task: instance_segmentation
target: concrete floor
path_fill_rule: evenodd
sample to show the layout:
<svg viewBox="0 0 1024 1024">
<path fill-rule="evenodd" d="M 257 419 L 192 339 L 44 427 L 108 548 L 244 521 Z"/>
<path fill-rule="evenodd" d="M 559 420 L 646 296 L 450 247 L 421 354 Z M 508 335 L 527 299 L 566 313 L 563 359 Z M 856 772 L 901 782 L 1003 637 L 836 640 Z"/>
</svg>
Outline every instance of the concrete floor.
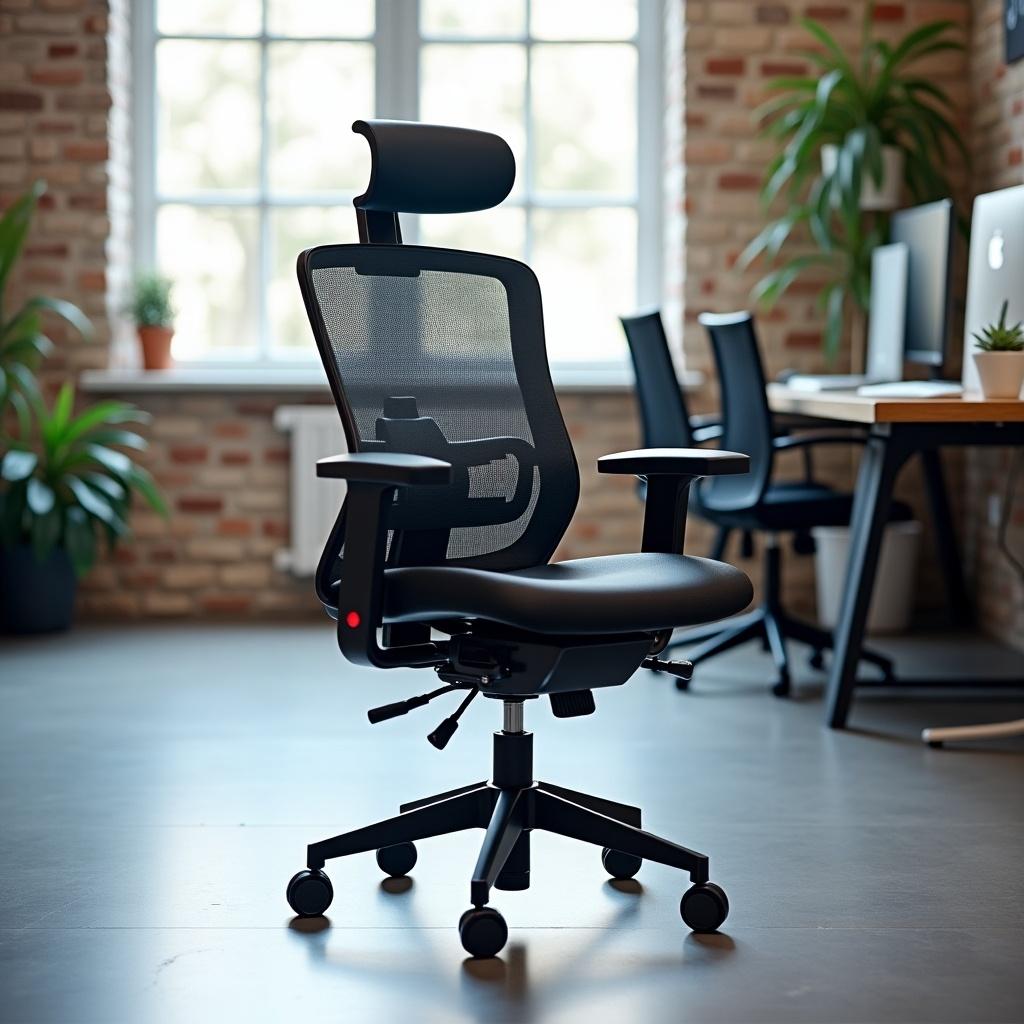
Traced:
<svg viewBox="0 0 1024 1024">
<path fill-rule="evenodd" d="M 922 725 L 1020 716 L 1019 704 L 870 695 L 857 700 L 851 732 L 832 733 L 821 726 L 820 677 L 807 672 L 797 698 L 784 703 L 766 694 L 767 658 L 750 648 L 706 665 L 690 695 L 678 695 L 668 680 L 642 672 L 626 687 L 599 692 L 596 717 L 559 722 L 542 700 L 526 706 L 540 778 L 644 806 L 646 827 L 711 855 L 712 877 L 727 889 L 733 909 L 721 935 L 687 934 L 676 910 L 687 879 L 667 868 L 645 864 L 635 884 L 607 882 L 597 850 L 544 834 L 533 837 L 533 889 L 494 896 L 510 927 L 510 942 L 498 961 L 466 961 L 456 931 L 481 833 L 466 833 L 423 843 L 411 883 L 385 885 L 370 854 L 327 865 L 337 893 L 326 924 L 293 921 L 283 895 L 286 880 L 303 865 L 306 843 L 396 812 L 398 802 L 484 778 L 499 708 L 477 700 L 447 751 L 439 754 L 422 739 L 449 710 L 436 706 L 375 727 L 365 724 L 364 709 L 424 689 L 424 673 L 369 673 L 345 666 L 328 625 L 307 627 L 81 629 L 66 637 L 0 645 L 0 1020 L 5 1022 L 400 1021 L 1019 1022 L 1024 1019 L 1024 827 L 1021 822 L 1024 744 L 930 751 L 915 738 Z M 967 665 L 988 664 L 992 650 L 947 641 L 904 645 L 904 656 L 945 667 L 956 649 Z"/>
</svg>

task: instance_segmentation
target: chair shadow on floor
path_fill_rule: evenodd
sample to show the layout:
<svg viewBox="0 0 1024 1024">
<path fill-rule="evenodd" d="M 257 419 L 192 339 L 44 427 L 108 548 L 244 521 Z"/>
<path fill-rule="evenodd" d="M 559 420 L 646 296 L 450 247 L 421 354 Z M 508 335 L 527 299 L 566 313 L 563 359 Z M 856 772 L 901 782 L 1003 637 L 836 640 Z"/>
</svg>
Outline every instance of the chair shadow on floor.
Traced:
<svg viewBox="0 0 1024 1024">
<path fill-rule="evenodd" d="M 638 931 L 629 927 L 640 911 L 645 889 L 638 880 L 606 881 L 600 891 L 614 907 L 596 926 L 545 928 L 537 930 L 560 933 L 558 954 L 553 957 L 549 948 L 531 965 L 531 940 L 514 938 L 500 955 L 491 959 L 446 958 L 447 948 L 433 941 L 438 929 L 424 926 L 417 918 L 414 901 L 415 883 L 410 879 L 386 879 L 380 886 L 381 899 L 402 899 L 406 913 L 406 930 L 419 946 L 415 959 L 404 955 L 386 963 L 377 955 L 342 954 L 330 946 L 331 924 L 330 918 L 292 918 L 288 923 L 289 933 L 305 947 L 315 967 L 349 973 L 361 983 L 414 991 L 417 1003 L 452 1008 L 452 999 L 458 1000 L 461 1009 L 475 1020 L 493 1020 L 496 1012 L 514 1008 L 523 1021 L 542 1016 L 556 1007 L 563 1012 L 574 999 L 591 1001 L 596 990 L 639 987 L 675 971 L 715 968 L 736 954 L 738 945 L 726 932 L 699 935 L 685 932 L 657 954 L 632 949 L 627 957 L 601 958 L 602 951 Z"/>
</svg>

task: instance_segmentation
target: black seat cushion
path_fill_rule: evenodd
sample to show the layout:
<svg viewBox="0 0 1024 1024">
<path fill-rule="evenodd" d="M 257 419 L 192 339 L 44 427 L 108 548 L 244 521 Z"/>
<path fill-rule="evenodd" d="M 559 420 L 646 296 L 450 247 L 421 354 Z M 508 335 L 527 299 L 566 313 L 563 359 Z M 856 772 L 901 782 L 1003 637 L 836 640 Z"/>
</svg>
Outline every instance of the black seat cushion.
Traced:
<svg viewBox="0 0 1024 1024">
<path fill-rule="evenodd" d="M 801 482 L 781 482 L 770 486 L 759 504 L 751 508 L 738 511 L 721 511 L 701 505 L 699 511 L 702 516 L 720 525 L 745 529 L 779 531 L 805 530 L 818 526 L 845 526 L 849 524 L 852 510 L 853 496 L 821 484 Z M 912 510 L 902 502 L 893 502 L 889 520 L 906 520 L 912 518 Z"/>
<path fill-rule="evenodd" d="M 577 559 L 503 573 L 459 567 L 406 567 L 387 570 L 384 603 L 385 622 L 420 621 L 453 618 L 480 618 L 521 629 L 550 634 L 608 634 L 657 630 L 713 621 L 739 612 L 749 604 L 754 592 L 745 574 L 732 566 L 704 558 L 664 553 L 634 553 Z"/>
</svg>

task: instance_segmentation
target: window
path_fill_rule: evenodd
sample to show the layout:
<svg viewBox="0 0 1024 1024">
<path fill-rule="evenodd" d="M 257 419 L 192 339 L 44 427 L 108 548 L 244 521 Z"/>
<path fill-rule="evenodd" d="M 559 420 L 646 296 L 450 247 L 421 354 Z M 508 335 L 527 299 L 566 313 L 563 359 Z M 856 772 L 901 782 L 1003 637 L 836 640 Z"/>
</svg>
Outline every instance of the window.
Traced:
<svg viewBox="0 0 1024 1024">
<path fill-rule="evenodd" d="M 405 240 L 500 253 L 530 262 L 542 282 L 549 350 L 554 363 L 607 368 L 623 362 L 624 349 L 615 315 L 659 299 L 658 121 L 661 109 L 658 58 L 660 0 L 291 0 L 137 0 L 137 249 L 139 265 L 156 266 L 175 280 L 178 315 L 175 356 L 182 361 L 282 364 L 309 360 L 314 353 L 294 274 L 296 253 L 313 244 L 357 240 L 351 199 L 366 186 L 369 161 L 365 140 L 349 132 L 351 121 L 366 114 L 456 124 L 493 130 L 508 140 L 517 158 L 517 184 L 500 209 L 464 215 L 403 217 Z"/>
</svg>

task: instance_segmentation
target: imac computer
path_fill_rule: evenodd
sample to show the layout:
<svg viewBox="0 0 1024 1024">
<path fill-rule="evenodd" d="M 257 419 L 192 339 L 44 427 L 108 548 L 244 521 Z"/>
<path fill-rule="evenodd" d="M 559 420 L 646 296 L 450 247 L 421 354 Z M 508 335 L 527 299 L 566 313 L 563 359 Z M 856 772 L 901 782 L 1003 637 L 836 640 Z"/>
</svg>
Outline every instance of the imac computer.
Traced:
<svg viewBox="0 0 1024 1024">
<path fill-rule="evenodd" d="M 1015 323 L 1024 320 L 1024 184 L 976 197 L 973 210 L 969 259 L 962 374 L 964 391 L 979 391 L 980 385 L 973 357 L 976 346 L 974 335 L 991 322 L 998 320 L 1003 302 L 1008 302 L 1007 323 Z"/>
</svg>

